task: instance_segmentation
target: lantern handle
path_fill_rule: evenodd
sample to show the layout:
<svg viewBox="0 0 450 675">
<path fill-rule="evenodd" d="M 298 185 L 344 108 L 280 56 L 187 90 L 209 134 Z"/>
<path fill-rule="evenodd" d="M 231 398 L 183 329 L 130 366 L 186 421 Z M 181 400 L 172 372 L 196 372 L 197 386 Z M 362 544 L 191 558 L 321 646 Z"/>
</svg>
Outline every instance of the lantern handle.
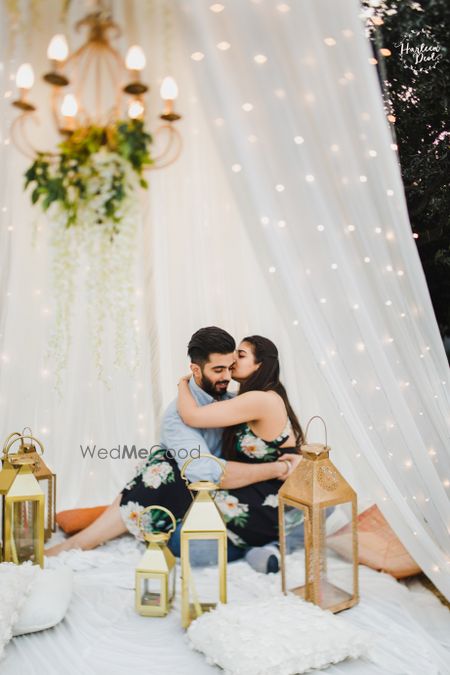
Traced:
<svg viewBox="0 0 450 675">
<path fill-rule="evenodd" d="M 8 443 L 6 442 L 3 450 L 3 454 L 5 458 L 7 457 L 10 449 L 15 442 L 20 439 L 29 439 L 37 443 L 41 450 L 41 454 L 45 453 L 44 452 L 44 448 L 41 442 L 36 438 L 31 435 L 26 435 L 18 434 L 18 432 L 14 432 L 9 438 L 17 434 L 15 438 L 14 438 Z"/>
<path fill-rule="evenodd" d="M 11 439 L 16 436 L 17 437 L 21 437 L 21 434 L 18 432 L 12 432 L 6 439 L 3 446 L 3 454 L 7 454 L 5 452 L 6 447 Z"/>
<path fill-rule="evenodd" d="M 174 516 L 170 510 L 165 507 L 158 505 L 151 505 L 142 510 L 139 516 L 138 523 L 138 529 L 144 532 L 144 530 L 141 524 L 142 517 L 144 513 L 149 512 L 153 509 L 158 509 L 167 513 L 171 519 L 174 526 L 165 533 L 170 534 L 176 529 L 177 524 Z"/>
<path fill-rule="evenodd" d="M 184 473 L 186 469 L 190 462 L 201 457 L 205 458 L 209 458 L 214 460 L 218 463 L 222 470 L 221 477 L 223 476 L 225 469 L 225 464 L 218 458 L 212 454 L 200 453 L 198 457 L 192 457 L 187 460 L 183 465 L 180 473 L 183 480 L 188 484 L 188 479 L 186 479 Z"/>
<path fill-rule="evenodd" d="M 308 422 L 306 427 L 304 436 L 305 440 L 305 446 L 307 443 L 307 435 L 309 426 L 313 419 L 317 418 L 322 420 L 324 426 L 325 432 L 325 447 L 329 446 L 328 445 L 327 438 L 327 429 L 326 424 L 322 417 L 318 415 L 315 415 L 310 418 Z"/>
</svg>

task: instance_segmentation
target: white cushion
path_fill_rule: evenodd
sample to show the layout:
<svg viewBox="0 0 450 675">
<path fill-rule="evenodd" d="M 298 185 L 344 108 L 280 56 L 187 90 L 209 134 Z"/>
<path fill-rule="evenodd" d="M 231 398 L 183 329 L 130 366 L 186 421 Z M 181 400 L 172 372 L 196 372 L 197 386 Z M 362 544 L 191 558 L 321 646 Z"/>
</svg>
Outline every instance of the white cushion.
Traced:
<svg viewBox="0 0 450 675">
<path fill-rule="evenodd" d="M 54 626 L 64 618 L 71 598 L 73 586 L 73 573 L 70 567 L 63 567 L 39 570 L 35 577 L 33 585 L 21 609 L 18 619 L 14 624 L 12 631 L 14 636 L 40 631 Z"/>
<path fill-rule="evenodd" d="M 305 672 L 312 668 L 322 668 L 350 657 L 357 658 L 367 654 L 372 642 L 371 635 L 352 626 L 344 619 L 299 598 L 290 592 L 285 596 L 281 593 L 262 600 L 256 599 L 240 604 L 218 604 L 215 609 L 205 613 L 191 623 L 187 631 L 187 637 L 190 647 L 204 653 L 208 663 L 218 665 L 225 671 L 225 675 L 292 675 Z"/>
</svg>

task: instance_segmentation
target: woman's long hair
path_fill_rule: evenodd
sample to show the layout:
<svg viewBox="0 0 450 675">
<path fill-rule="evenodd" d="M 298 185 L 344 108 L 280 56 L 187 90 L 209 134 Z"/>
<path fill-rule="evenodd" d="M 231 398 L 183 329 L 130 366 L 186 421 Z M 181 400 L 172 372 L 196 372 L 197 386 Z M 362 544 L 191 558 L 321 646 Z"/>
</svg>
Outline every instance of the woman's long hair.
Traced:
<svg viewBox="0 0 450 675">
<path fill-rule="evenodd" d="M 284 387 L 279 378 L 280 370 L 278 350 L 272 341 L 259 335 L 245 337 L 242 342 L 251 343 L 255 362 L 260 364 L 259 368 L 240 386 L 238 395 L 251 391 L 275 391 L 280 395 L 284 402 L 286 409 L 296 440 L 295 446 L 298 452 L 303 441 L 303 432 L 297 417 L 293 410 Z M 236 432 L 240 424 L 224 429 L 222 450 L 225 458 L 233 460 L 237 457 L 235 446 Z"/>
</svg>

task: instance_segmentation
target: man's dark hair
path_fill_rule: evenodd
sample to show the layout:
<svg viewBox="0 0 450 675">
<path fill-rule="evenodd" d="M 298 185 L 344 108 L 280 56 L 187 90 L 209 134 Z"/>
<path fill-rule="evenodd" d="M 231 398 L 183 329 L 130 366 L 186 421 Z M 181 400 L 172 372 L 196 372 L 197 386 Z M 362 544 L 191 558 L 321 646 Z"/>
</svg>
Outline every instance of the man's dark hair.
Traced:
<svg viewBox="0 0 450 675">
<path fill-rule="evenodd" d="M 190 339 L 187 352 L 192 362 L 202 367 L 209 359 L 209 355 L 212 353 L 229 354 L 235 350 L 236 346 L 234 338 L 224 330 L 215 326 L 211 326 L 202 328 L 195 332 Z"/>
</svg>

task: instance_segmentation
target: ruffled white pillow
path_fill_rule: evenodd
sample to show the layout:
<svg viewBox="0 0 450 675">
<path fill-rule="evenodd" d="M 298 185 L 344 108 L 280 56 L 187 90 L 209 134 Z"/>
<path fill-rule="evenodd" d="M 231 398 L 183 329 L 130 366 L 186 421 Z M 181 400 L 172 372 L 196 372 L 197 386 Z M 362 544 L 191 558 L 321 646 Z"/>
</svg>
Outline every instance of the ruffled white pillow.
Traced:
<svg viewBox="0 0 450 675">
<path fill-rule="evenodd" d="M 352 626 L 344 619 L 299 598 L 290 592 L 287 596 L 281 594 L 261 600 L 257 599 L 240 604 L 219 604 L 215 609 L 202 615 L 191 624 L 187 631 L 187 639 L 190 647 L 204 653 L 208 663 L 218 665 L 225 671 L 225 675 L 292 675 L 305 672 L 313 668 L 322 668 L 350 657 L 355 658 L 366 655 L 372 643 L 372 635 Z"/>
<path fill-rule="evenodd" d="M 13 636 L 31 633 L 51 628 L 61 621 L 65 616 L 71 599 L 73 588 L 73 572 L 70 568 L 62 566 L 56 569 L 40 569 L 33 581 L 33 585 L 22 606 L 18 619 L 12 627 Z"/>
<path fill-rule="evenodd" d="M 0 564 L 0 659 L 2 659 L 6 645 L 12 637 L 12 629 L 19 616 L 20 611 L 33 584 L 36 575 L 40 569 L 38 565 L 34 565 L 30 562 L 26 562 L 20 565 L 5 562 Z"/>
</svg>

